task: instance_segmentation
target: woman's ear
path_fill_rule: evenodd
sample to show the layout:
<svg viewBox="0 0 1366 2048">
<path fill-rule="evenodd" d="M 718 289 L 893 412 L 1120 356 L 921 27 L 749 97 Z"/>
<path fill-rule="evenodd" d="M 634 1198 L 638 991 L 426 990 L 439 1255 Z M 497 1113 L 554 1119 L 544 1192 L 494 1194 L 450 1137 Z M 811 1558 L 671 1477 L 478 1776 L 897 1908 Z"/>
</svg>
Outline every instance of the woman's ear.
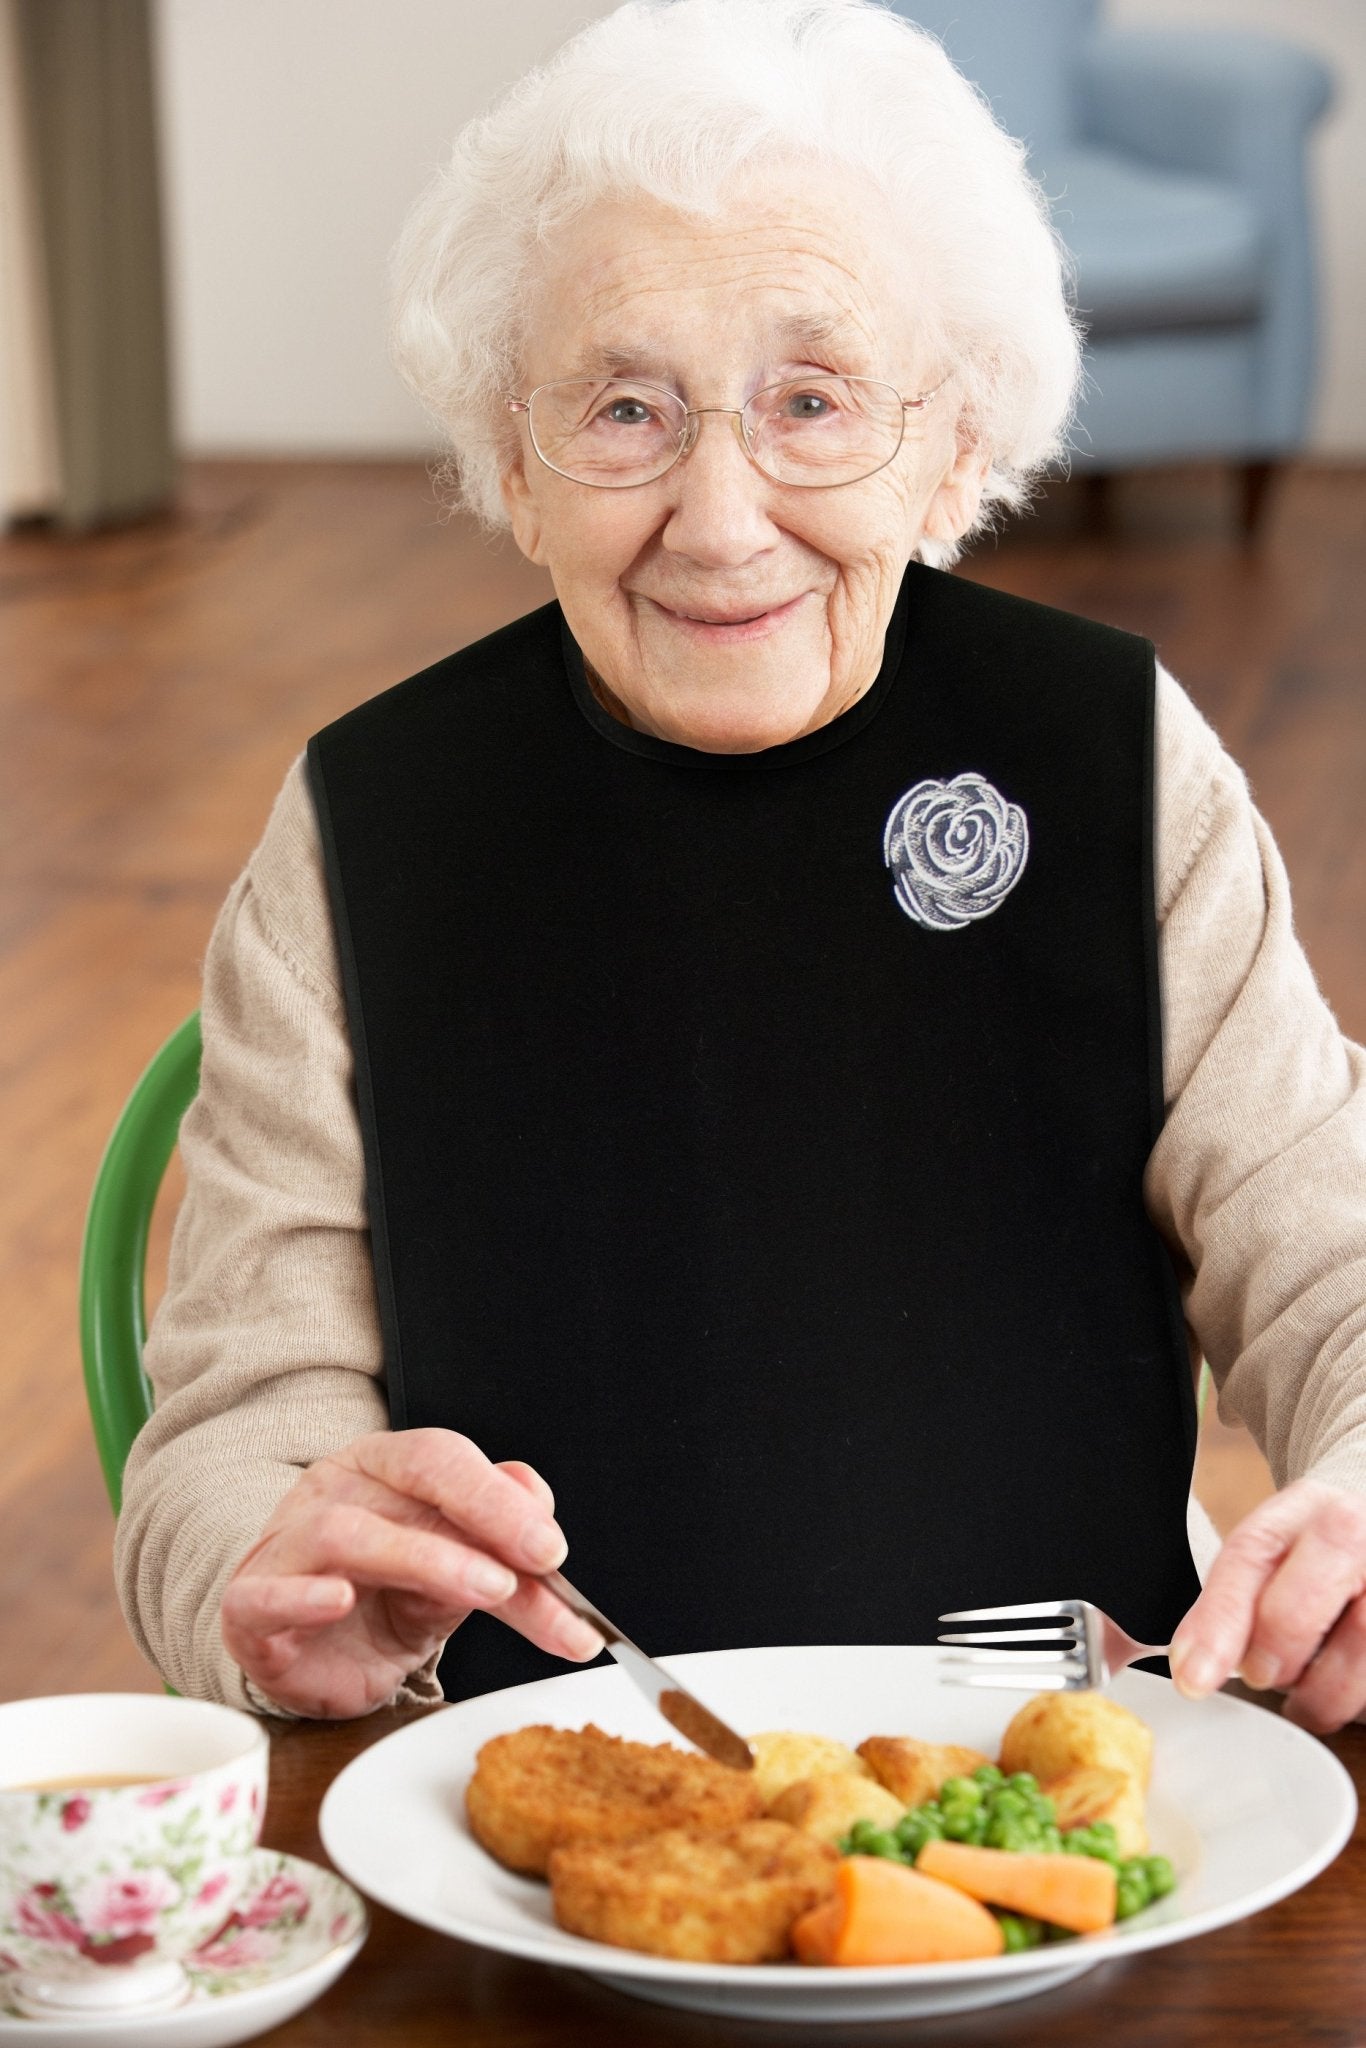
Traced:
<svg viewBox="0 0 1366 2048">
<path fill-rule="evenodd" d="M 545 558 L 541 550 L 542 522 L 528 482 L 522 451 L 518 449 L 500 474 L 500 491 L 509 516 L 515 541 L 520 550 L 529 561 L 544 566 Z"/>
<path fill-rule="evenodd" d="M 990 464 L 990 455 L 974 437 L 957 440 L 955 455 L 931 498 L 922 523 L 922 532 L 932 539 L 949 542 L 957 541 L 969 529 L 977 515 Z"/>
</svg>

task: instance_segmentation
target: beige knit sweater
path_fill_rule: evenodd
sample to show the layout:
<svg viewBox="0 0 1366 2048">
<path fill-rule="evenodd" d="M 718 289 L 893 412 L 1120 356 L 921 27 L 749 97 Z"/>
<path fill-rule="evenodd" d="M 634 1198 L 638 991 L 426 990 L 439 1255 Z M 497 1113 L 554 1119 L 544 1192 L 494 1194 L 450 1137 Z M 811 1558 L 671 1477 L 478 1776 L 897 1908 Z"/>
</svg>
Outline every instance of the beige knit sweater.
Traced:
<svg viewBox="0 0 1366 2048">
<path fill-rule="evenodd" d="M 285 1492 L 312 1460 L 387 1422 L 351 1054 L 314 814 L 301 756 L 291 765 L 261 840 L 218 915 L 204 962 L 202 1084 L 180 1130 L 188 1186 L 175 1226 L 167 1288 L 145 1351 L 158 1405 L 129 1459 L 115 1554 L 119 1592 L 132 1633 L 153 1664 L 183 1693 L 260 1706 L 221 1643 L 218 1610 L 225 1581 Z M 1306 1472 L 1366 1493 L 1366 1052 L 1342 1037 L 1294 937 L 1287 873 L 1242 775 L 1177 682 L 1159 669 L 1157 863 L 1168 1117 L 1144 1178 L 1148 1211 L 1178 1256 L 1194 1355 L 1209 1358 L 1225 1417 L 1242 1417 L 1266 1454 L 1278 1486 Z M 1198 1565 L 1218 1546 L 1207 1517 L 1193 1506 L 1191 1532 Z M 405 1694 L 438 1697 L 432 1662 L 410 1678 Z"/>
</svg>

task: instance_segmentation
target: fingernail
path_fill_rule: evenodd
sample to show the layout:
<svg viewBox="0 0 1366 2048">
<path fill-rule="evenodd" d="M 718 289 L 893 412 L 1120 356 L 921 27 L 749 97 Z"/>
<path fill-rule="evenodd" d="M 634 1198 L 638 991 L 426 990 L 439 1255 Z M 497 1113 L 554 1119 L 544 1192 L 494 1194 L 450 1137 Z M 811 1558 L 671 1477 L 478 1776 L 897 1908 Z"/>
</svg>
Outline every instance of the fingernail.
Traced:
<svg viewBox="0 0 1366 2048">
<path fill-rule="evenodd" d="M 522 1540 L 523 1553 L 532 1568 L 541 1573 L 558 1567 L 567 1555 L 567 1543 L 562 1533 L 555 1526 L 542 1521 L 536 1521 L 525 1525 Z"/>
<path fill-rule="evenodd" d="M 1191 1647 L 1180 1656 L 1172 1658 L 1174 1680 L 1179 1691 L 1189 1698 L 1203 1697 L 1214 1690 L 1218 1677 L 1218 1668 L 1212 1656 L 1202 1649 Z"/>
<path fill-rule="evenodd" d="M 1252 1689 L 1265 1690 L 1273 1686 L 1279 1674 L 1279 1662 L 1272 1655 L 1264 1650 L 1253 1650 L 1242 1665 L 1241 1675 L 1245 1683 Z"/>
<path fill-rule="evenodd" d="M 517 1581 L 514 1573 L 491 1560 L 481 1559 L 471 1564 L 467 1573 L 467 1583 L 471 1591 L 480 1598 L 501 1602 L 510 1598 L 516 1589 Z"/>
</svg>

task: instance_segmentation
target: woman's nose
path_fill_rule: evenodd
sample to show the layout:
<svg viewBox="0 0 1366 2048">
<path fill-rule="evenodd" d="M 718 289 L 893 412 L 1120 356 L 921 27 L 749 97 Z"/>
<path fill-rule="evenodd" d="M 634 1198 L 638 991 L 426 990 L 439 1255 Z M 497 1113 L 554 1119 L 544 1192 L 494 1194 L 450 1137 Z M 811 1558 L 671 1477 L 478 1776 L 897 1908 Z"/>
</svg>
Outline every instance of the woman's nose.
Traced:
<svg viewBox="0 0 1366 2048">
<path fill-rule="evenodd" d="M 740 562 L 773 543 L 775 528 L 767 506 L 773 484 L 752 461 L 745 446 L 738 413 L 709 409 L 694 415 L 692 443 L 668 475 L 673 488 L 673 508 L 662 535 L 665 546 L 692 559 L 719 565 Z"/>
</svg>

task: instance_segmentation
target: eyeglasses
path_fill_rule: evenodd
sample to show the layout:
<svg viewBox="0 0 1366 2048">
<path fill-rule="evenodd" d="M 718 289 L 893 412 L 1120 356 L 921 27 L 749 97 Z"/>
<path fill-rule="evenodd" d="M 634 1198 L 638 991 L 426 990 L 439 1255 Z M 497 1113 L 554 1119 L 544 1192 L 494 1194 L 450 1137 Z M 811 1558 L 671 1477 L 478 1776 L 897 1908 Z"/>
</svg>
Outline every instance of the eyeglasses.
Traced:
<svg viewBox="0 0 1366 2048">
<path fill-rule="evenodd" d="M 751 461 L 774 481 L 803 488 L 831 488 L 863 480 L 893 461 L 905 437 L 907 413 L 926 409 L 948 380 L 913 398 L 903 399 L 893 387 L 875 379 L 819 374 L 781 382 L 762 388 L 741 408 L 689 408 L 675 393 L 637 380 L 555 380 L 535 388 L 527 398 L 505 397 L 507 411 L 526 414 L 534 452 L 547 467 L 567 479 L 599 488 L 630 488 L 656 480 L 692 449 L 705 413 L 728 415 Z"/>
</svg>

